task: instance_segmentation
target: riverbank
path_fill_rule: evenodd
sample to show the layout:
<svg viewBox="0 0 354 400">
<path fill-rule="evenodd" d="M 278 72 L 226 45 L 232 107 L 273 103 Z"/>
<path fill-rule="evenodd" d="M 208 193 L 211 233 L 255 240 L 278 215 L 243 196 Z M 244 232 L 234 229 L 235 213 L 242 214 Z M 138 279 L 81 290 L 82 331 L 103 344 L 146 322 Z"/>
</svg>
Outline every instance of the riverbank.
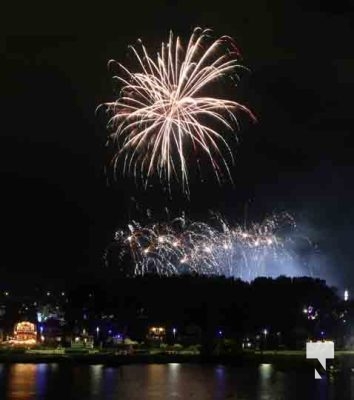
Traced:
<svg viewBox="0 0 354 400">
<path fill-rule="evenodd" d="M 219 364 L 245 366 L 264 364 L 271 364 L 281 369 L 308 368 L 319 367 L 318 360 L 306 360 L 306 354 L 302 351 L 281 351 L 275 352 L 271 351 L 261 352 L 242 352 L 232 355 L 191 355 L 169 354 L 147 354 L 117 355 L 110 353 L 80 354 L 73 353 L 69 354 L 33 354 L 13 352 L 9 351 L 0 353 L 0 363 L 65 363 L 74 364 L 103 365 L 111 367 L 118 367 L 122 365 L 135 364 L 159 364 L 178 363 L 201 364 Z M 354 352 L 337 352 L 334 360 L 327 360 L 329 366 L 334 365 L 350 369 L 354 367 Z"/>
</svg>

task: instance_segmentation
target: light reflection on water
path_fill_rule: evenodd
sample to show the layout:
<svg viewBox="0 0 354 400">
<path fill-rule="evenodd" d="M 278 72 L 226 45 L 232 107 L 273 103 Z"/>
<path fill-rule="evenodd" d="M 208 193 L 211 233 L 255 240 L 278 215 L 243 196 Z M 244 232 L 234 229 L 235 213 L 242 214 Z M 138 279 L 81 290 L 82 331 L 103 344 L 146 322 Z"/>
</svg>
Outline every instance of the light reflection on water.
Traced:
<svg viewBox="0 0 354 400">
<path fill-rule="evenodd" d="M 119 400 L 224 400 L 289 400 L 296 399 L 343 400 L 350 399 L 354 393 L 354 376 L 340 374 L 332 379 L 315 380 L 312 370 L 300 371 L 280 371 L 270 364 L 263 364 L 252 367 L 233 367 L 221 365 L 171 364 L 129 365 L 118 368 L 111 368 L 100 365 L 93 366 L 56 364 L 22 364 L 0 365 L 0 400 Z"/>
<path fill-rule="evenodd" d="M 91 386 L 90 384 L 91 389 L 91 391 L 90 389 L 92 395 L 97 395 L 101 393 L 102 375 L 102 370 L 103 366 L 101 365 L 92 365 L 90 369 L 90 373 L 91 375 L 90 380 Z"/>
<path fill-rule="evenodd" d="M 23 400 L 37 399 L 44 395 L 46 389 L 47 379 L 47 371 L 49 367 L 47 364 L 14 364 L 9 368 L 8 381 L 8 393 L 10 399 Z"/>
</svg>

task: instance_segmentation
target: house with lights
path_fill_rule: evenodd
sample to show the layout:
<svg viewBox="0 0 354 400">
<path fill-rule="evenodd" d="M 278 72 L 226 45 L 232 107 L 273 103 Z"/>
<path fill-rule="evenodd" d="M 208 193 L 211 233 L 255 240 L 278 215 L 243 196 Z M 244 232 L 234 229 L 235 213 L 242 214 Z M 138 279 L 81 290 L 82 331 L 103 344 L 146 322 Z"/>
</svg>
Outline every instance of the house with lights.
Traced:
<svg viewBox="0 0 354 400">
<path fill-rule="evenodd" d="M 24 345 L 26 346 L 31 345 L 35 345 L 37 342 L 37 332 L 36 325 L 33 323 L 26 321 L 21 321 L 23 322 L 18 322 L 15 326 L 14 330 L 13 337 L 10 341 L 12 345 Z"/>
<path fill-rule="evenodd" d="M 165 341 L 166 337 L 166 328 L 162 326 L 153 326 L 148 328 L 147 340 L 153 342 L 158 343 L 162 343 Z"/>
</svg>

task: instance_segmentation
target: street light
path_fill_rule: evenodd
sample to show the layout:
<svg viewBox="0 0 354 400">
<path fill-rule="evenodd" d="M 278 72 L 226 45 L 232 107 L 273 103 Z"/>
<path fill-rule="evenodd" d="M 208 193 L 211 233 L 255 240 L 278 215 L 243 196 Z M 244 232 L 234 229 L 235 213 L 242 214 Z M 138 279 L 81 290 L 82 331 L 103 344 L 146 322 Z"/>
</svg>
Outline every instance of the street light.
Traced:
<svg viewBox="0 0 354 400">
<path fill-rule="evenodd" d="M 347 289 L 344 291 L 344 301 L 348 301 L 349 297 L 349 293 Z"/>
<path fill-rule="evenodd" d="M 173 328 L 172 330 L 174 339 L 175 341 L 176 336 L 176 332 L 177 332 L 176 328 Z"/>
<path fill-rule="evenodd" d="M 262 332 L 264 336 L 264 347 L 266 347 L 266 342 L 268 333 L 269 333 L 267 329 L 265 327 Z"/>
</svg>

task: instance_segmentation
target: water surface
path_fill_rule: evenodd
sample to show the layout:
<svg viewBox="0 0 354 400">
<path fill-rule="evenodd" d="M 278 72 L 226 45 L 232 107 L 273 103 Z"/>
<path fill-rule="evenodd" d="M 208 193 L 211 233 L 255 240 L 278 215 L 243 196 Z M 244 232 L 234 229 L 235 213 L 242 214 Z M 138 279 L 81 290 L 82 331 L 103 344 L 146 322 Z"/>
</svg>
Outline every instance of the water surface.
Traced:
<svg viewBox="0 0 354 400">
<path fill-rule="evenodd" d="M 218 365 L 167 364 L 129 365 L 116 368 L 111 368 L 100 365 L 93 366 L 57 364 L 14 364 L 0 365 L 0 400 L 11 400 L 114 400 L 166 400 L 170 399 L 195 400 L 220 400 L 224 399 L 251 400 L 255 399 L 259 400 L 324 399 L 333 399 L 344 400 L 354 398 L 354 375 L 341 373 L 332 378 L 314 379 L 313 370 L 280 371 L 270 364 L 263 364 L 257 367 L 234 367 Z"/>
</svg>

